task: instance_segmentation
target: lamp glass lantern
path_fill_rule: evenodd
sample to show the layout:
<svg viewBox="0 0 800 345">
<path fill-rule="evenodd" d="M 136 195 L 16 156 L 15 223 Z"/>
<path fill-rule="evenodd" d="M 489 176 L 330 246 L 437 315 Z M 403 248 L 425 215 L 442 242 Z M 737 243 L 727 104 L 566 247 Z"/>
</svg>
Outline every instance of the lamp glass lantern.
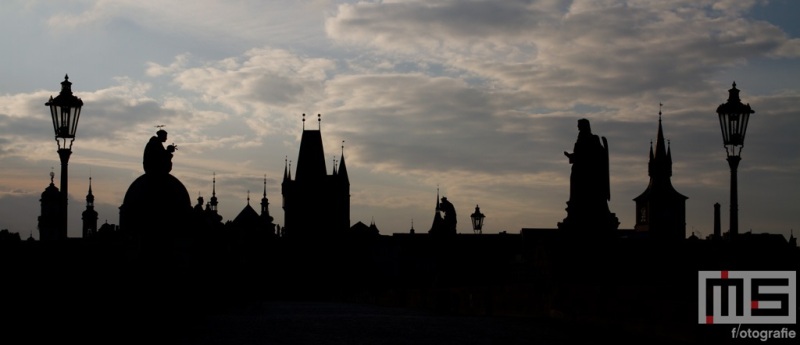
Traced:
<svg viewBox="0 0 800 345">
<path fill-rule="evenodd" d="M 732 87 L 729 91 L 729 97 L 727 102 L 719 106 L 717 110 L 723 139 L 723 143 L 729 157 L 735 156 L 740 157 L 745 137 L 750 115 L 754 113 L 749 104 L 743 104 L 740 99 L 739 94 L 740 90 L 736 89 L 736 83 L 734 82 Z"/>
<path fill-rule="evenodd" d="M 475 212 L 472 214 L 470 216 L 472 222 L 473 230 L 477 233 L 481 233 L 485 217 L 485 215 L 484 214 L 480 212 L 480 209 L 478 205 L 476 205 Z"/>
<path fill-rule="evenodd" d="M 60 94 L 54 98 L 51 96 L 49 100 L 45 105 L 49 106 L 53 125 L 55 137 L 59 150 L 67 149 L 71 149 L 73 140 L 74 141 L 83 103 L 81 99 L 73 95 L 68 75 L 66 75 L 65 80 L 61 82 L 62 88 Z"/>
</svg>

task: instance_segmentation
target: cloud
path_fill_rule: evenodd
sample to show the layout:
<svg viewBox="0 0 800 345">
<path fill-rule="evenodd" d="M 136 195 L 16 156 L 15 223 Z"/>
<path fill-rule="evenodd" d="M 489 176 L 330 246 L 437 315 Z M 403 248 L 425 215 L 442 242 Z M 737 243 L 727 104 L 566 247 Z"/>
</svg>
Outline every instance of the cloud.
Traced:
<svg viewBox="0 0 800 345">
<path fill-rule="evenodd" d="M 745 19 L 740 13 L 753 5 L 672 3 L 668 5 L 646 1 L 608 1 L 604 3 L 576 1 L 567 6 L 559 2 L 497 1 L 439 1 L 433 2 L 360 3 L 339 5 L 338 12 L 326 21 L 326 31 L 337 42 L 371 49 L 376 54 L 402 54 L 450 65 L 498 87 L 527 92 L 531 103 L 553 109 L 569 109 L 579 103 L 597 104 L 639 96 L 643 91 L 672 92 L 677 85 L 685 95 L 709 88 L 708 79 L 723 68 L 742 65 L 749 59 L 771 56 L 792 56 L 797 44 L 773 24 Z"/>
<path fill-rule="evenodd" d="M 778 59 L 790 66 L 800 54 L 800 43 L 773 24 L 748 18 L 757 1 L 457 1 L 309 2 L 223 2 L 219 1 L 169 2 L 123 0 L 73 4 L 65 8 L 30 5 L 28 20 L 42 12 L 50 16 L 42 35 L 25 41 L 63 44 L 71 34 L 88 60 L 78 54 L 57 64 L 87 65 L 95 84 L 75 91 L 86 102 L 70 167 L 76 176 L 95 175 L 97 199 L 118 205 L 128 184 L 141 173 L 141 149 L 157 125 L 164 124 L 179 147 L 174 169 L 190 191 L 210 195 L 210 177 L 216 171 L 221 209 L 228 220 L 246 204 L 246 190 L 261 192 L 263 173 L 267 173 L 273 215 L 279 219 L 277 176 L 283 171 L 284 154 L 294 160 L 300 140 L 300 113 L 322 113 L 323 138 L 329 155 L 337 154 L 343 139 L 352 183 L 353 220 L 369 220 L 373 214 L 384 232 L 405 231 L 414 217 L 421 232 L 427 225 L 437 184 L 457 206 L 464 223 L 475 202 L 480 204 L 494 230 L 514 230 L 524 226 L 552 227 L 564 217 L 570 167 L 562 152 L 571 150 L 577 134 L 576 119 L 589 118 L 595 133 L 608 137 L 612 152 L 612 206 L 626 227 L 632 226 L 632 199 L 646 188 L 648 143 L 655 139 L 659 103 L 663 103 L 664 129 L 673 151 L 674 186 L 688 197 L 689 223 L 701 230 L 714 202 L 726 202 L 729 181 L 714 110 L 725 98 L 732 78 L 739 82 L 745 99 L 755 110 L 740 171 L 741 214 L 758 224 L 796 224 L 796 213 L 786 209 L 797 202 L 793 185 L 800 164 L 793 149 L 800 144 L 791 130 L 799 125 L 791 111 L 799 107 L 796 90 L 764 94 L 762 78 L 763 67 Z M 48 167 L 59 166 L 44 101 L 58 90 L 11 92 L 0 96 L 0 157 L 5 177 L 2 189 L 39 193 L 46 185 Z M 30 56 L 50 58 L 27 45 L 25 62 L 40 67 Z M 780 206 L 761 201 L 770 191 L 781 198 Z M 84 181 L 76 181 L 70 190 L 82 191 Z M 57 50 L 71 52 L 73 41 Z M 24 77 L 34 87 L 40 82 Z"/>
<path fill-rule="evenodd" d="M 71 10 L 55 12 L 47 18 L 47 25 L 54 30 L 75 29 L 83 27 L 111 27 L 119 25 L 142 31 L 194 40 L 215 40 L 219 42 L 248 42 L 252 44 L 271 42 L 289 43 L 294 41 L 303 40 L 315 41 L 319 31 L 312 23 L 321 20 L 321 12 L 329 5 L 319 1 L 292 1 L 284 0 L 263 2 L 241 1 L 197 0 L 191 1 L 181 0 L 166 2 L 154 0 L 121 0 L 117 1 L 98 1 L 74 6 Z M 151 74 L 158 71 L 150 69 Z"/>
</svg>

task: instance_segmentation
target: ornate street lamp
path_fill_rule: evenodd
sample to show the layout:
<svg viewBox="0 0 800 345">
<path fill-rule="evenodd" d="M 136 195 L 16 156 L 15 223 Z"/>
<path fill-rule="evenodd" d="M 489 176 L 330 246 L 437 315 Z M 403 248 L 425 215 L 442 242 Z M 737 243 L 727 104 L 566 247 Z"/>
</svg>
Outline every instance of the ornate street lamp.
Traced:
<svg viewBox="0 0 800 345">
<path fill-rule="evenodd" d="M 481 213 L 478 205 L 476 205 L 475 211 L 474 213 L 470 215 L 472 222 L 473 229 L 476 234 L 481 234 L 482 232 L 482 228 L 485 216 L 485 215 Z"/>
<path fill-rule="evenodd" d="M 738 235 L 738 204 L 737 171 L 738 165 L 741 159 L 740 155 L 742 150 L 750 114 L 754 113 L 749 104 L 743 104 L 740 99 L 739 94 L 740 91 L 736 87 L 735 81 L 729 91 L 729 97 L 726 103 L 722 104 L 717 108 L 723 139 L 724 146 L 726 150 L 728 163 L 731 171 L 730 204 L 730 226 L 729 233 L 732 239 Z"/>
<path fill-rule="evenodd" d="M 68 187 L 68 171 L 67 166 L 76 132 L 78 122 L 83 103 L 81 99 L 73 95 L 68 75 L 65 75 L 65 80 L 61 83 L 62 87 L 58 96 L 54 98 L 51 96 L 49 100 L 45 105 L 49 107 L 54 128 L 55 137 L 58 147 L 58 152 L 61 163 L 61 182 L 62 206 L 61 225 L 58 233 L 57 238 L 62 239 L 67 239 L 67 209 Z"/>
</svg>

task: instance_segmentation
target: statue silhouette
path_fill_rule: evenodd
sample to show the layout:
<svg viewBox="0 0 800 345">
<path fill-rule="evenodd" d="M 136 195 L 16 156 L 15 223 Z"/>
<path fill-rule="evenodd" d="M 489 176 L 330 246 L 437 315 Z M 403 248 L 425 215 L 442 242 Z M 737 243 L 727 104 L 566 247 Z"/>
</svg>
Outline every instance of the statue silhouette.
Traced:
<svg viewBox="0 0 800 345">
<path fill-rule="evenodd" d="M 172 161 L 173 153 L 176 149 L 176 145 L 168 145 L 166 149 L 163 147 L 162 143 L 167 141 L 167 132 L 161 128 L 155 136 L 151 137 L 144 150 L 143 165 L 146 174 L 166 174 L 170 172 L 172 168 Z"/>
<path fill-rule="evenodd" d="M 592 134 L 589 121 L 581 118 L 578 122 L 579 134 L 572 153 L 564 152 L 572 166 L 572 172 L 570 178 L 570 201 L 578 203 L 589 202 L 602 200 L 604 203 L 610 199 L 608 143 L 604 136 L 601 141 L 598 135 Z"/>
<path fill-rule="evenodd" d="M 446 197 L 442 197 L 440 204 L 440 209 L 444 214 L 444 221 L 443 223 L 446 233 L 455 234 L 456 232 L 456 223 L 457 225 L 456 212 L 454 206 Z"/>
<path fill-rule="evenodd" d="M 154 263 L 172 256 L 180 248 L 183 252 L 196 234 L 190 232 L 200 222 L 194 211 L 189 194 L 184 185 L 171 174 L 173 153 L 176 149 L 175 144 L 165 147 L 161 144 L 167 140 L 167 132 L 160 128 L 155 136 L 151 137 L 145 147 L 143 155 L 143 165 L 145 173 L 132 182 L 125 194 L 120 210 L 120 229 L 134 246 L 133 253 L 143 260 L 149 260 Z"/>
<path fill-rule="evenodd" d="M 609 160 L 608 143 L 605 137 L 600 137 L 592 133 L 589 121 L 581 118 L 578 122 L 579 134 L 572 153 L 564 152 L 572 166 L 570 178 L 570 196 L 567 209 L 568 215 L 564 222 L 559 224 L 559 228 L 578 228 L 585 229 L 589 228 L 614 229 L 619 225 L 614 214 L 609 211 L 607 203 L 610 199 L 609 166 Z"/>
</svg>

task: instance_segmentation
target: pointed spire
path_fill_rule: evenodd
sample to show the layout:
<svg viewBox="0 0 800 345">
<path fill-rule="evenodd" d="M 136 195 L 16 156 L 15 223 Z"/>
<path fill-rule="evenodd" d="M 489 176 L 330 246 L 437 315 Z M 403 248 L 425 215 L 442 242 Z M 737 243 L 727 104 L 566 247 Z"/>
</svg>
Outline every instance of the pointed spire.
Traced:
<svg viewBox="0 0 800 345">
<path fill-rule="evenodd" d="M 344 140 L 342 140 L 341 152 L 341 156 L 339 162 L 339 166 L 337 172 L 337 174 L 342 177 L 341 178 L 349 183 L 349 178 L 345 162 L 345 158 L 343 150 L 344 150 Z"/>
<path fill-rule="evenodd" d="M 321 114 L 318 114 L 318 130 L 321 130 Z"/>
<path fill-rule="evenodd" d="M 654 177 L 658 176 L 667 177 L 671 177 L 671 156 L 666 145 L 664 137 L 662 121 L 662 111 L 663 103 L 659 103 L 657 139 L 656 137 L 655 148 L 651 140 L 650 157 L 648 167 L 648 172 L 649 176 Z"/>
<path fill-rule="evenodd" d="M 304 112 L 302 115 L 302 129 L 305 130 L 305 123 L 306 119 L 305 118 L 306 114 Z"/>
<path fill-rule="evenodd" d="M 670 163 L 670 165 L 672 161 L 671 156 L 671 144 L 670 140 L 667 140 L 667 159 Z"/>
<path fill-rule="evenodd" d="M 264 175 L 263 188 L 264 186 L 263 191 L 263 198 L 266 198 L 266 185 L 267 181 L 266 174 Z"/>
<path fill-rule="evenodd" d="M 442 230 L 442 225 L 443 219 L 440 212 L 440 194 L 439 187 L 437 184 L 437 192 L 435 208 L 434 217 L 431 228 L 428 232 L 430 234 L 439 234 Z"/>
<path fill-rule="evenodd" d="M 88 194 L 86 195 L 87 207 L 92 206 L 93 206 L 94 200 L 94 198 L 92 190 L 92 178 L 90 175 L 89 180 Z"/>
<path fill-rule="evenodd" d="M 212 196 L 210 199 L 210 203 L 209 201 L 210 208 L 212 211 L 217 212 L 218 200 L 216 196 L 215 187 L 215 182 L 216 184 L 215 177 L 215 172 L 213 172 L 212 185 Z"/>
<path fill-rule="evenodd" d="M 263 196 L 261 200 L 261 215 L 266 217 L 269 216 L 268 206 L 269 204 L 266 192 L 266 185 L 267 181 L 266 174 L 264 176 L 264 183 Z"/>
<path fill-rule="evenodd" d="M 250 190 L 247 190 L 247 205 L 250 205 Z"/>
<path fill-rule="evenodd" d="M 435 208 L 437 212 L 440 210 L 440 192 L 439 187 L 437 184 L 437 189 L 436 204 L 436 208 Z"/>
<path fill-rule="evenodd" d="M 656 157 L 666 155 L 666 151 L 662 124 L 662 115 L 661 111 L 659 111 L 659 115 L 658 128 L 656 144 L 656 150 L 655 155 Z"/>
<path fill-rule="evenodd" d="M 288 156 L 289 155 L 285 156 L 285 167 L 284 171 L 283 180 L 286 181 L 290 179 L 289 176 L 288 160 Z"/>
<path fill-rule="evenodd" d="M 660 102 L 659 105 L 659 121 L 661 120 L 662 112 L 663 103 Z"/>
</svg>

